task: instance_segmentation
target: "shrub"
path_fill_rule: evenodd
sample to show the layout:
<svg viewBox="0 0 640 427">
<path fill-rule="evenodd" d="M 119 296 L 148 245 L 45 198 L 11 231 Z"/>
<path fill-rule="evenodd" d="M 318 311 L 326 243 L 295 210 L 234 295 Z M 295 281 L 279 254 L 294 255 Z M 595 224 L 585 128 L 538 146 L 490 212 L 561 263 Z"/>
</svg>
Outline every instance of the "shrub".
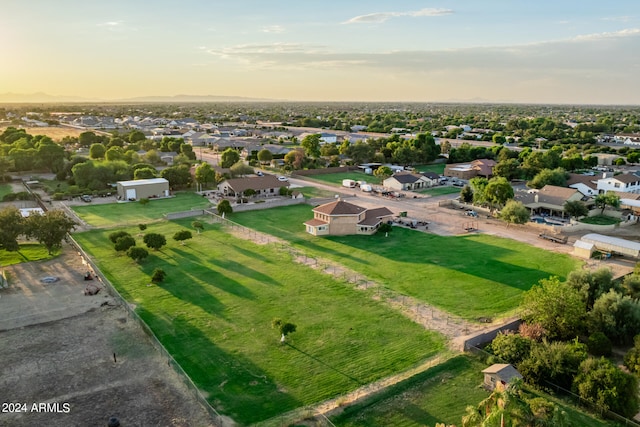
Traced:
<svg viewBox="0 0 640 427">
<path fill-rule="evenodd" d="M 147 229 L 147 225 L 145 224 L 138 224 L 139 229 L 142 231 L 146 230 Z"/>
<path fill-rule="evenodd" d="M 121 252 L 126 251 L 130 248 L 136 245 L 135 239 L 132 236 L 128 235 L 127 236 L 123 236 L 117 239 L 114 247 L 116 251 Z"/>
<path fill-rule="evenodd" d="M 173 237 L 174 240 L 178 241 L 182 241 L 193 238 L 192 237 L 192 233 L 190 231 L 186 230 L 183 230 L 176 232 Z"/>
<path fill-rule="evenodd" d="M 162 282 L 165 278 L 166 274 L 164 270 L 160 268 L 155 268 L 152 274 L 151 281 L 154 283 L 158 283 Z"/>
<path fill-rule="evenodd" d="M 604 333 L 600 332 L 596 332 L 589 336 L 587 342 L 587 346 L 589 353 L 595 356 L 610 356 L 612 352 L 612 344 L 608 337 Z"/>
<path fill-rule="evenodd" d="M 163 235 L 156 233 L 149 233 L 144 236 L 143 239 L 144 242 L 149 248 L 157 250 L 161 248 L 162 246 L 166 245 L 166 239 Z"/>
</svg>

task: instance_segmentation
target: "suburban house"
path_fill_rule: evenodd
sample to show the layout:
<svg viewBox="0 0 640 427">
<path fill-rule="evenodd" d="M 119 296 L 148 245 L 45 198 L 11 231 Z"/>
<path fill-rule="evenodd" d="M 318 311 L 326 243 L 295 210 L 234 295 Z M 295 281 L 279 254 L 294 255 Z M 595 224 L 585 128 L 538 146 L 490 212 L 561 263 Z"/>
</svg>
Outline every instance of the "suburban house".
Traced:
<svg viewBox="0 0 640 427">
<path fill-rule="evenodd" d="M 391 219 L 393 213 L 388 208 L 384 207 L 369 209 L 339 199 L 335 201 L 321 205 L 313 209 L 314 218 L 304 223 L 307 232 L 315 236 L 328 235 L 339 235 L 362 234 L 369 235 L 374 234 L 381 224 Z"/>
<path fill-rule="evenodd" d="M 493 168 L 496 164 L 495 160 L 487 159 L 478 159 L 469 163 L 447 164 L 444 171 L 444 176 L 467 180 L 478 176 L 482 177 L 489 178 L 493 175 Z"/>
<path fill-rule="evenodd" d="M 393 175 L 383 181 L 383 187 L 398 191 L 408 191 L 431 187 L 439 183 L 439 177 L 436 173 L 435 181 L 432 177 L 419 173 L 401 172 Z"/>
<path fill-rule="evenodd" d="M 217 186 L 218 191 L 227 196 L 243 196 L 247 190 L 254 190 L 257 196 L 267 197 L 270 196 L 276 196 L 280 194 L 280 187 L 289 187 L 289 183 L 285 181 L 279 181 L 275 175 L 266 175 L 260 176 L 239 178 L 229 179 L 222 182 Z"/>
<path fill-rule="evenodd" d="M 623 174 L 612 176 L 608 176 L 604 174 L 603 178 L 597 181 L 597 187 L 598 193 L 605 193 L 608 191 L 613 191 L 627 193 L 640 193 L 640 177 L 633 174 Z"/>
<path fill-rule="evenodd" d="M 483 386 L 491 391 L 496 388 L 497 384 L 501 384 L 505 388 L 516 379 L 523 379 L 522 375 L 510 364 L 494 364 L 483 370 L 484 377 Z"/>
<path fill-rule="evenodd" d="M 281 145 L 273 144 L 266 144 L 250 143 L 242 150 L 241 155 L 246 158 L 254 152 L 258 152 L 262 150 L 266 150 L 270 152 L 273 156 L 281 156 L 286 154 L 291 151 L 291 148 L 285 147 Z"/>
<path fill-rule="evenodd" d="M 572 172 L 569 177 L 567 181 L 567 187 L 576 189 L 586 196 L 594 196 L 598 194 L 597 184 L 598 178 L 592 175 L 573 174 Z"/>
<path fill-rule="evenodd" d="M 588 198 L 575 188 L 569 188 L 550 185 L 546 185 L 541 190 L 532 190 L 516 192 L 514 199 L 523 203 L 524 206 L 531 210 L 531 214 L 544 214 L 554 216 L 559 216 L 564 217 L 564 204 L 568 201 L 586 201 Z"/>
<path fill-rule="evenodd" d="M 216 139 L 214 136 L 204 132 L 195 132 L 189 136 L 184 137 L 185 141 L 193 146 L 206 146 L 212 144 Z"/>
<path fill-rule="evenodd" d="M 146 179 L 126 181 L 118 181 L 116 184 L 118 200 L 123 201 L 134 201 L 145 198 L 149 199 L 156 198 L 169 197 L 169 181 L 163 178 L 154 178 L 150 179 Z"/>
</svg>

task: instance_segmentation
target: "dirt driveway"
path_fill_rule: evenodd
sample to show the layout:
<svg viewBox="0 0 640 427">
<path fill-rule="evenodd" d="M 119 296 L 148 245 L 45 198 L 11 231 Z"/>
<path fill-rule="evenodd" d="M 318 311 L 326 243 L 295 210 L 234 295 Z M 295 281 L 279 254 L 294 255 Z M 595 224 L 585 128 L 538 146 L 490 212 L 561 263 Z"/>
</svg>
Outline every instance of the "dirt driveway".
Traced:
<svg viewBox="0 0 640 427">
<path fill-rule="evenodd" d="M 212 421 L 205 409 L 199 404 L 179 377 L 155 348 L 136 322 L 131 319 L 124 308 L 103 289 L 95 296 L 85 296 L 82 292 L 88 283 L 101 284 L 96 281 L 84 281 L 83 276 L 87 269 L 76 252 L 66 246 L 62 255 L 50 261 L 27 263 L 8 267 L 10 286 L 0 291 L 0 406 L 0 426 L 106 426 L 110 417 L 117 416 L 123 426 L 213 426 Z M 42 283 L 43 277 L 58 277 L 55 283 Z M 39 404 L 53 404 L 38 412 Z"/>
</svg>

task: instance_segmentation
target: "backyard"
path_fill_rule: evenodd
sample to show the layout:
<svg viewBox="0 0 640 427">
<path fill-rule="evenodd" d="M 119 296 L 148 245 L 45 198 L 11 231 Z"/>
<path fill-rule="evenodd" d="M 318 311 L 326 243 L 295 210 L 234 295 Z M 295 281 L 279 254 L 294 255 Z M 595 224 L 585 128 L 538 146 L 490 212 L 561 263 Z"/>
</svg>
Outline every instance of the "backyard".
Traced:
<svg viewBox="0 0 640 427">
<path fill-rule="evenodd" d="M 94 258 L 105 275 L 131 304 L 199 387 L 214 407 L 243 425 L 265 420 L 291 410 L 337 396 L 381 378 L 408 368 L 440 352 L 444 347 L 444 338 L 438 333 L 427 331 L 396 312 L 343 282 L 292 261 L 288 252 L 238 239 L 220 230 L 218 225 L 206 224 L 204 232 L 197 234 L 191 227 L 191 220 L 150 223 L 146 232 L 160 233 L 168 237 L 168 244 L 139 264 L 114 250 L 107 237 L 112 230 L 96 230 L 74 234 L 75 238 Z M 270 325 L 275 317 L 294 323 L 298 329 L 281 345 L 279 333 Z M 170 238 L 176 231 L 190 229 L 195 237 L 182 245 Z M 168 277 L 158 285 L 148 285 L 154 268 L 163 268 Z M 142 244 L 137 227 L 122 228 L 137 237 L 138 245 Z"/>
<path fill-rule="evenodd" d="M 483 380 L 482 370 L 489 366 L 472 356 L 465 354 L 453 358 L 387 390 L 374 398 L 348 408 L 341 414 L 330 419 L 338 427 L 352 427 L 365 425 L 378 426 L 400 426 L 405 427 L 434 426 L 439 423 L 459 425 L 468 405 L 475 406 L 490 394 L 479 386 Z M 566 412 L 571 423 L 583 427 L 601 427 L 614 425 L 605 421 L 597 419 L 582 411 L 561 401 L 540 393 L 535 394 L 529 393 L 530 398 L 540 396 L 551 400 Z"/>
<path fill-rule="evenodd" d="M 233 214 L 228 218 L 247 227 L 261 231 L 286 240 L 312 257 L 320 257 L 337 262 L 397 292 L 411 296 L 472 321 L 482 317 L 492 318 L 506 316 L 519 306 L 523 292 L 540 280 L 554 275 L 564 279 L 570 271 L 578 268 L 580 262 L 566 255 L 549 252 L 517 241 L 481 234 L 447 237 L 395 227 L 388 237 L 378 234 L 371 236 L 360 235 L 325 237 L 315 237 L 305 232 L 303 222 L 312 218 L 311 206 L 297 205 L 260 212 L 249 212 Z"/>
<path fill-rule="evenodd" d="M 73 206 L 72 208 L 79 217 L 90 225 L 97 227 L 105 227 L 114 226 L 120 224 L 134 224 L 163 218 L 164 214 L 175 212 L 214 207 L 208 199 L 194 193 L 184 192 L 182 193 L 176 193 L 175 197 L 163 199 L 150 200 L 148 204 L 144 205 L 139 202 L 116 203 L 102 204 L 89 204 L 81 206 Z"/>
<path fill-rule="evenodd" d="M 58 250 L 54 251 L 54 255 L 49 255 L 47 250 L 43 245 L 35 243 L 28 243 L 20 242 L 20 250 L 11 252 L 0 248 L 0 267 L 4 267 L 25 262 L 45 260 L 56 256 L 59 252 Z"/>
</svg>

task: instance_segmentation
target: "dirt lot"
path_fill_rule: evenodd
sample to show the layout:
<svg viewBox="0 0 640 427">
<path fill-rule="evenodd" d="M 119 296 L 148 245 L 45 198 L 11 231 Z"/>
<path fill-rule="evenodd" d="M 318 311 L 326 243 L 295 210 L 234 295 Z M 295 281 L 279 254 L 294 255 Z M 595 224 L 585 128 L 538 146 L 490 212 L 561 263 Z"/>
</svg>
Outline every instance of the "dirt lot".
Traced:
<svg viewBox="0 0 640 427">
<path fill-rule="evenodd" d="M 94 297 L 83 296 L 85 267 L 76 253 L 67 247 L 63 255 L 53 260 L 16 266 L 11 269 L 12 281 L 9 289 L 0 290 L 0 384 L 1 396 L 0 403 L 21 403 L 21 413 L 10 413 L 8 405 L 0 408 L 0 426 L 105 426 L 111 416 L 118 417 L 123 426 L 209 426 L 213 424 L 205 409 L 195 400 L 181 380 L 122 306 L 118 305 L 104 290 Z M 44 412 L 33 411 L 33 403 L 58 403 Z M 43 276 L 58 276 L 59 282 L 46 284 L 39 281 Z"/>
<path fill-rule="evenodd" d="M 24 128 L 27 133 L 34 136 L 39 135 L 43 135 L 48 136 L 55 141 L 59 141 L 66 136 L 77 137 L 84 131 L 79 129 L 76 129 L 68 127 L 63 127 L 51 126 L 49 127 L 30 127 Z M 4 131 L 5 127 L 0 128 L 0 133 Z"/>
</svg>

